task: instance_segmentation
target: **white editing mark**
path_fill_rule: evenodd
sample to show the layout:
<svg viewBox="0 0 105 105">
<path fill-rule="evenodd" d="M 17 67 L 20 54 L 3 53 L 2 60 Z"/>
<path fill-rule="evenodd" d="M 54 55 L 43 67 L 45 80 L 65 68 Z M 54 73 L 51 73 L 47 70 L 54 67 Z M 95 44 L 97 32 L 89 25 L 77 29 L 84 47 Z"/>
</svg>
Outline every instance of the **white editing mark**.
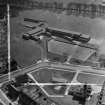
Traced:
<svg viewBox="0 0 105 105">
<path fill-rule="evenodd" d="M 35 79 L 31 74 L 28 74 L 29 77 L 34 80 L 35 84 L 39 86 L 48 97 L 49 95 L 41 86 Z"/>
<path fill-rule="evenodd" d="M 40 83 L 36 82 L 38 83 L 29 83 L 27 84 L 32 85 L 45 86 L 54 86 L 54 85 L 56 86 L 59 85 L 57 86 L 62 85 L 75 85 L 73 86 L 80 85 L 82 86 L 86 83 Z M 87 83 L 87 85 L 95 86 L 99 85 L 97 86 L 102 86 L 102 84 L 95 84 Z"/>
<path fill-rule="evenodd" d="M 8 43 L 7 41 L 8 45 L 8 76 L 9 82 L 11 78 L 10 75 L 10 6 L 11 5 L 7 4 L 7 23 L 8 21 L 7 26 L 7 33 Z"/>
</svg>

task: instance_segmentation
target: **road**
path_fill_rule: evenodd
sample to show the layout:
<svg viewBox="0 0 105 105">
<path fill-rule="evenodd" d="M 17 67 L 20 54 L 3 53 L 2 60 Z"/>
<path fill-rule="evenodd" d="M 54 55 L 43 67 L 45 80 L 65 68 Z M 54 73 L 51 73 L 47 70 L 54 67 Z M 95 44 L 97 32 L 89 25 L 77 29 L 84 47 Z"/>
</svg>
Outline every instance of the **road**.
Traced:
<svg viewBox="0 0 105 105">
<path fill-rule="evenodd" d="M 30 72 L 39 68 L 43 67 L 44 66 L 48 66 L 48 64 L 46 63 L 40 63 L 38 64 L 34 64 L 25 68 L 21 69 L 11 72 L 11 79 L 14 78 L 19 75 Z M 4 74 L 6 75 L 0 76 L 0 83 L 2 83 L 8 81 L 8 74 Z"/>
<path fill-rule="evenodd" d="M 42 63 L 37 63 L 22 69 L 17 70 L 12 72 L 11 74 L 11 78 L 13 78 L 19 75 L 26 73 L 31 72 L 40 68 L 45 67 L 49 67 L 53 69 L 56 68 L 67 70 L 71 70 L 70 69 L 78 71 L 87 71 L 87 72 L 96 74 L 105 75 L 105 70 L 99 70 L 90 68 L 92 67 L 83 66 L 68 64 L 54 63 L 52 62 L 40 62 Z M 8 81 L 8 74 L 4 74 L 6 75 L 0 76 L 0 83 L 2 83 L 6 81 Z"/>
</svg>

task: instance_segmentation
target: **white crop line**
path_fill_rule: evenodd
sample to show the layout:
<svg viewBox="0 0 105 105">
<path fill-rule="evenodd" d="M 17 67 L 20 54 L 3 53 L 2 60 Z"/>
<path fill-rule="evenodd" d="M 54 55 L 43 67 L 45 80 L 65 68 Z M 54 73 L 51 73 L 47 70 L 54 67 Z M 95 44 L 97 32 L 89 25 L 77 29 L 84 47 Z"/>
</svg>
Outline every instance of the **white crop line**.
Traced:
<svg viewBox="0 0 105 105">
<path fill-rule="evenodd" d="M 71 87 L 72 86 L 76 86 L 80 85 L 82 86 L 87 83 L 78 83 L 80 82 L 76 83 L 71 81 L 71 83 L 39 83 L 32 74 L 33 73 L 37 72 L 35 71 L 44 70 L 42 69 L 38 69 L 38 70 L 30 72 L 29 75 L 35 82 L 36 83 L 29 83 L 29 85 L 38 85 L 42 90 L 48 97 L 63 97 L 67 95 L 68 94 L 60 95 L 50 95 L 47 91 L 47 90 L 42 87 L 47 86 L 56 86 L 63 85 Z M 96 74 L 85 72 L 80 71 L 82 70 L 77 71 L 79 70 L 72 70 L 71 68 L 71 71 L 66 69 L 66 70 L 62 68 L 63 69 L 57 68 L 53 67 L 55 68 L 52 67 L 48 68 L 47 66 L 46 69 L 51 70 L 49 69 L 54 69 L 56 71 L 60 71 L 71 72 L 75 72 L 73 73 L 77 72 L 85 74 L 90 74 L 94 75 L 105 76 L 100 74 Z M 102 84 L 88 83 L 87 84 L 87 85 L 96 86 L 102 86 Z"/>
<path fill-rule="evenodd" d="M 8 47 L 8 79 L 10 82 L 11 77 L 10 74 L 11 76 L 10 71 L 10 6 L 11 5 L 7 4 L 7 35 L 8 41 L 7 39 Z"/>
<path fill-rule="evenodd" d="M 67 96 L 69 94 L 65 94 L 65 93 L 61 95 L 59 95 L 55 93 L 55 95 L 50 95 L 47 91 L 47 90 L 42 87 L 45 86 L 57 86 L 62 85 L 69 86 L 67 85 L 72 86 L 76 86 L 81 85 L 82 86 L 86 83 L 37 83 L 39 84 L 35 83 L 29 83 L 29 85 L 38 85 L 42 90 L 48 97 L 53 97 L 51 98 L 55 97 L 53 98 L 60 97 L 61 98 Z M 86 84 L 88 85 L 92 85 L 97 86 L 97 84 Z"/>
<path fill-rule="evenodd" d="M 88 72 L 85 71 L 85 72 L 81 70 L 77 70 L 71 69 L 70 70 L 64 69 L 62 67 L 62 69 L 54 67 L 50 67 L 50 68 L 47 67 L 45 68 L 49 70 L 54 69 L 54 71 L 59 71 L 70 72 L 75 73 L 79 71 L 80 73 L 85 74 L 90 74 L 98 76 L 105 76 L 104 74 L 94 73 L 90 72 L 86 71 Z M 40 70 L 44 70 L 40 68 L 41 69 L 35 70 L 37 71 L 33 71 L 30 73 L 35 72 Z"/>
<path fill-rule="evenodd" d="M 36 80 L 34 81 L 37 81 L 38 85 L 44 85 L 42 86 L 49 85 L 83 85 L 85 83 L 78 83 L 80 82 L 76 83 L 40 83 Z M 97 74 L 90 73 L 86 72 L 83 72 L 79 71 L 78 75 L 81 73 L 86 74 L 90 74 L 98 76 L 103 76 L 101 77 L 105 76 L 105 75 Z M 75 73 L 75 71 L 64 70 L 58 69 L 55 68 L 57 71 L 65 71 Z M 32 73 L 34 73 L 40 70 L 41 70 L 43 69 L 39 69 L 35 71 L 33 71 L 30 73 L 29 74 L 35 79 L 32 75 Z M 87 85 L 100 85 L 101 86 L 103 84 L 97 84 L 91 83 L 87 83 Z M 33 84 L 29 84 L 31 85 L 35 85 L 35 83 L 31 83 Z M 52 69 L 55 69 L 53 68 L 49 68 L 51 69 L 48 68 L 49 70 Z M 78 72 L 77 70 L 76 72 Z"/>
<path fill-rule="evenodd" d="M 41 84 L 36 81 L 34 77 L 30 74 L 27 75 L 31 77 L 29 78 L 32 78 L 35 82 L 36 83 L 32 83 L 28 85 L 36 85 L 40 87 L 45 94 L 49 97 L 65 97 L 62 95 L 49 95 L 43 87 L 44 85 L 43 86 L 44 83 Z M 47 83 L 47 85 L 48 85 L 48 84 Z"/>
<path fill-rule="evenodd" d="M 10 103 L 12 103 L 12 101 L 6 96 L 4 92 L 0 89 L 0 92 L 1 96 L 0 96 L 2 100 L 5 104 Z M 14 105 L 14 104 L 13 103 L 13 105 Z"/>
<path fill-rule="evenodd" d="M 29 77 L 33 79 L 31 80 L 34 80 L 35 84 L 36 85 L 40 87 L 47 96 L 49 96 L 49 94 L 40 86 L 43 86 L 39 84 L 31 74 L 28 74 Z"/>
<path fill-rule="evenodd" d="M 61 97 L 61 98 L 66 96 L 64 95 L 49 95 L 49 97 L 55 97 L 53 98 L 60 97 Z"/>
<path fill-rule="evenodd" d="M 51 67 L 47 69 L 49 70 L 53 69 L 59 71 L 72 72 L 77 72 L 77 70 L 72 69 L 66 70 L 68 69 L 61 68 Z"/>
<path fill-rule="evenodd" d="M 6 105 L 2 100 L 1 98 L 0 101 L 3 105 Z"/>
<path fill-rule="evenodd" d="M 71 84 L 75 84 L 74 83 L 77 79 L 77 77 L 80 72 L 81 71 L 77 71 L 73 78 L 71 82 Z M 65 94 L 66 96 L 68 94 L 69 90 L 72 85 L 68 85 L 66 89 Z"/>
<path fill-rule="evenodd" d="M 36 80 L 32 75 L 30 72 L 28 75 L 31 79 L 34 79 L 32 80 L 36 83 L 28 83 L 28 85 L 35 85 L 39 86 L 44 93 L 49 97 L 56 97 L 54 98 L 59 97 L 64 97 L 68 95 L 66 94 L 62 95 L 64 94 L 60 95 L 57 95 L 55 92 L 55 95 L 51 95 L 46 91 L 47 90 L 42 87 L 47 86 L 60 86 L 58 85 L 70 86 L 74 85 L 74 86 L 78 85 L 76 86 L 81 85 L 83 86 L 85 83 L 38 83 L 38 81 L 36 81 Z M 97 84 L 88 84 L 87 82 L 87 85 L 93 85 L 97 86 Z"/>
<path fill-rule="evenodd" d="M 87 72 L 82 70 L 78 70 L 71 69 L 69 70 L 61 68 L 51 67 L 47 69 L 50 69 L 48 70 L 53 69 L 59 71 L 71 72 L 78 72 L 79 71 L 80 73 L 87 74 L 97 75 L 101 76 L 105 76 L 105 74 L 101 74 L 92 72 L 88 72 L 88 69 Z M 70 70 L 71 70 L 72 71 L 70 71 Z"/>
<path fill-rule="evenodd" d="M 96 84 L 86 83 L 88 84 L 84 83 L 27 83 L 30 85 L 34 85 L 43 86 L 41 87 L 46 86 L 54 86 L 65 85 L 69 86 L 67 85 L 72 85 L 76 86 L 77 85 L 81 85 L 82 86 L 86 84 L 86 85 L 97 86 L 102 86 L 102 84 Z"/>
<path fill-rule="evenodd" d="M 71 72 L 77 72 L 77 70 L 73 70 L 71 69 L 69 70 L 65 69 L 61 68 L 63 69 L 59 68 L 57 68 L 53 67 L 55 68 L 51 67 L 45 67 L 44 69 L 52 70 L 53 69 L 56 71 L 60 71 Z M 40 69 L 30 72 L 31 73 L 38 71 L 43 70 L 43 68 L 40 68 Z M 70 70 L 71 70 L 72 71 L 70 71 Z"/>
<path fill-rule="evenodd" d="M 105 76 L 104 74 L 98 74 L 98 73 L 86 72 L 82 71 L 79 73 L 84 74 L 90 74 L 98 76 Z"/>
<path fill-rule="evenodd" d="M 35 71 L 33 70 L 28 73 L 29 74 L 31 74 L 31 76 L 33 72 L 34 73 L 40 71 L 44 69 L 48 69 L 48 67 L 43 67 L 43 69 L 41 68 L 35 69 Z"/>
</svg>

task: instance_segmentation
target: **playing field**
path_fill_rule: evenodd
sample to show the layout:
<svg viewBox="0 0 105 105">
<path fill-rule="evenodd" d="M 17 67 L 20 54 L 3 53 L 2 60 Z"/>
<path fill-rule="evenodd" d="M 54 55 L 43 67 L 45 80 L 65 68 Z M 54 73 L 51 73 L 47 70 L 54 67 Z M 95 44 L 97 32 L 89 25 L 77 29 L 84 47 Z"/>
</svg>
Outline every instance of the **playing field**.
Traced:
<svg viewBox="0 0 105 105">
<path fill-rule="evenodd" d="M 64 69 L 52 68 L 54 69 L 50 68 L 45 68 L 41 69 L 38 70 L 34 71 L 33 71 L 30 73 L 35 80 L 39 85 L 40 86 L 42 86 L 45 91 L 51 96 L 57 95 L 58 97 L 58 95 L 63 96 L 67 90 L 67 87 L 70 86 L 69 88 L 70 90 L 72 85 L 77 85 L 78 87 L 78 83 L 82 83 L 81 86 L 84 86 L 82 85 L 86 83 L 90 85 L 91 85 L 92 89 L 92 94 L 94 93 L 98 93 L 100 90 L 102 85 L 105 80 L 105 75 L 102 75 L 97 73 L 95 74 L 91 72 L 81 71 L 80 70 L 78 74 L 77 72 L 79 71 L 69 69 L 69 70 Z"/>
<path fill-rule="evenodd" d="M 62 78 L 68 81 L 69 84 L 72 80 L 76 72 L 72 70 L 66 71 L 65 71 L 58 69 L 59 70 L 46 68 L 45 69 L 41 69 L 37 71 L 34 71 L 31 73 L 34 78 L 35 78 L 37 82 L 42 83 L 53 83 L 53 81 L 54 81 L 53 78 L 55 77 L 59 79 L 60 78 Z M 55 81 L 54 83 L 58 83 L 58 81 Z"/>
</svg>

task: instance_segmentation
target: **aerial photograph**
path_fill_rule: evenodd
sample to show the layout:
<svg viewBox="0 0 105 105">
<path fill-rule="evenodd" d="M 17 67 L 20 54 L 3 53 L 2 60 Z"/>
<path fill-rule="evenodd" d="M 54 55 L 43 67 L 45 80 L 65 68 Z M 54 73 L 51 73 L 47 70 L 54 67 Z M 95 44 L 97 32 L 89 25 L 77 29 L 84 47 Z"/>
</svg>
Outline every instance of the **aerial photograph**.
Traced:
<svg viewBox="0 0 105 105">
<path fill-rule="evenodd" d="M 0 0 L 0 105 L 105 105 L 105 0 Z"/>
</svg>

